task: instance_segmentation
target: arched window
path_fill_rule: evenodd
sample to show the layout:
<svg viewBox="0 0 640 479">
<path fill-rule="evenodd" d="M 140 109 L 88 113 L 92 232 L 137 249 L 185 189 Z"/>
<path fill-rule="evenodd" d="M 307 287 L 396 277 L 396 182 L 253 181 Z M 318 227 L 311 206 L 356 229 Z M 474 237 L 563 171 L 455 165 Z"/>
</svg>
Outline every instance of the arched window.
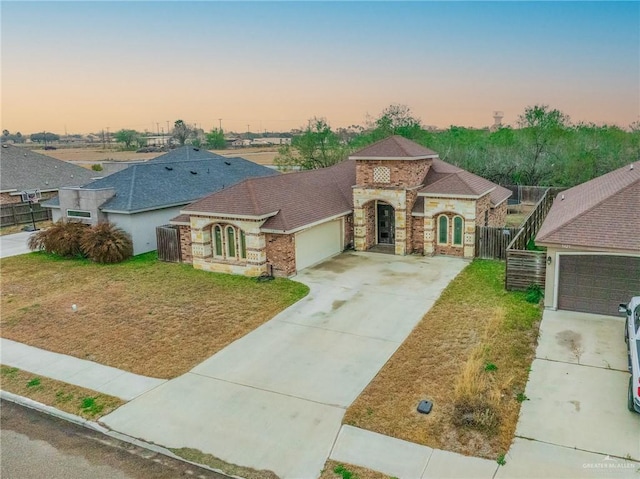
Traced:
<svg viewBox="0 0 640 479">
<path fill-rule="evenodd" d="M 453 220 L 453 244 L 457 246 L 462 246 L 463 242 L 463 220 L 460 216 L 456 216 Z"/>
<path fill-rule="evenodd" d="M 440 215 L 438 218 L 438 244 L 448 244 L 448 223 L 449 223 L 447 215 Z"/>
<path fill-rule="evenodd" d="M 240 257 L 243 259 L 247 258 L 246 257 L 246 239 L 245 234 L 243 230 L 239 230 L 240 248 Z"/>
<path fill-rule="evenodd" d="M 227 236 L 227 258 L 236 258 L 235 230 L 234 227 L 229 226 L 226 228 Z"/>
<path fill-rule="evenodd" d="M 214 228 L 214 235 L 215 251 L 215 255 L 218 256 L 223 256 L 222 231 L 221 227 L 217 224 Z"/>
</svg>

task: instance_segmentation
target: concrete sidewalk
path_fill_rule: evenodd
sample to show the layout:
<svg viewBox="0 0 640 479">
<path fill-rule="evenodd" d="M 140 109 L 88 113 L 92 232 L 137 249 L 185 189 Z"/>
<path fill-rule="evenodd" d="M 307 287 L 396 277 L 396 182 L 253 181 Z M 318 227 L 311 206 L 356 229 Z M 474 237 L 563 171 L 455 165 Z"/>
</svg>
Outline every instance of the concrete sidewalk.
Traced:
<svg viewBox="0 0 640 479">
<path fill-rule="evenodd" d="M 4 235 L 0 236 L 0 258 L 2 258 L 24 254 L 31 252 L 27 245 L 28 239 L 33 232 L 21 232 L 8 235 Z"/>
<path fill-rule="evenodd" d="M 14 367 L 40 375 L 113 396 L 129 401 L 161 385 L 168 381 L 135 374 L 111 367 L 65 355 L 47 351 L 6 339 L 0 337 L 0 362 L 4 365 Z"/>
<path fill-rule="evenodd" d="M 433 304 L 447 285 L 468 263 L 459 258 L 407 256 L 403 257 L 371 253 L 346 253 L 301 272 L 295 279 L 310 286 L 310 294 L 266 323 L 225 348 L 181 377 L 174 379 L 102 418 L 101 422 L 114 430 L 171 448 L 190 447 L 215 456 L 227 462 L 257 469 L 273 470 L 281 478 L 301 479 L 318 477 L 338 435 L 345 410 L 373 378 Z"/>
</svg>

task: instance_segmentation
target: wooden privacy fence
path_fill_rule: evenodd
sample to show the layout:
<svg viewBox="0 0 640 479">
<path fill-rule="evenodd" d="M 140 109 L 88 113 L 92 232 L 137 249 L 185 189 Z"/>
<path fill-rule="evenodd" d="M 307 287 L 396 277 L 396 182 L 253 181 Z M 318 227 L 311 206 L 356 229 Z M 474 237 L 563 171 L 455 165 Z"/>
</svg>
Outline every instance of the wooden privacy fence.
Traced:
<svg viewBox="0 0 640 479">
<path fill-rule="evenodd" d="M 0 226 L 2 227 L 15 225 L 28 224 L 32 222 L 31 212 L 29 203 L 13 203 L 0 205 Z M 38 202 L 31 205 L 33 209 L 33 218 L 36 222 L 48 220 L 52 219 L 51 209 L 42 207 Z"/>
<path fill-rule="evenodd" d="M 475 256 L 484 259 L 505 259 L 507 247 L 514 237 L 519 232 L 519 228 L 507 228 L 480 226 L 476 226 L 475 239 Z"/>
<path fill-rule="evenodd" d="M 156 227 L 157 245 L 157 252 L 159 260 L 170 262 L 181 262 L 181 250 L 180 245 L 179 230 L 177 227 L 170 225 L 164 225 L 162 226 Z"/>
<path fill-rule="evenodd" d="M 544 289 L 546 272 L 546 251 L 528 250 L 527 247 L 530 241 L 534 238 L 543 222 L 553 202 L 553 193 L 548 189 L 536 205 L 534 209 L 525 220 L 519 232 L 507 247 L 506 260 L 505 289 L 510 290 L 516 290 L 523 291 L 532 285 L 538 285 Z"/>
</svg>

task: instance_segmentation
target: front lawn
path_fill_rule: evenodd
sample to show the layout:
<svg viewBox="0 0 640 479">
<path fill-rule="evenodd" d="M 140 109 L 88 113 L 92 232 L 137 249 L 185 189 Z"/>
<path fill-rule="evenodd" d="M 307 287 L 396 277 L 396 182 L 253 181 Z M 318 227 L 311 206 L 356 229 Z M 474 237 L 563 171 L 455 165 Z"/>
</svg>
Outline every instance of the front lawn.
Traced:
<svg viewBox="0 0 640 479">
<path fill-rule="evenodd" d="M 252 278 L 204 272 L 185 264 L 157 262 L 155 252 L 138 256 L 118 265 L 99 265 L 86 260 L 67 260 L 39 252 L 1 260 L 1 307 L 0 336 L 37 347 L 93 361 L 135 373 L 158 378 L 172 378 L 184 373 L 202 361 L 259 326 L 308 293 L 306 285 L 285 279 L 262 282 Z"/>
<path fill-rule="evenodd" d="M 526 302 L 525 293 L 505 292 L 504 287 L 504 262 L 476 259 L 453 281 L 399 349 L 346 412 L 343 423 L 435 448 L 494 459 L 508 450 L 513 438 L 528 375 L 534 355 L 541 311 L 540 307 Z M 415 408 L 423 398 L 434 402 L 433 411 L 428 415 L 419 414 Z"/>
</svg>

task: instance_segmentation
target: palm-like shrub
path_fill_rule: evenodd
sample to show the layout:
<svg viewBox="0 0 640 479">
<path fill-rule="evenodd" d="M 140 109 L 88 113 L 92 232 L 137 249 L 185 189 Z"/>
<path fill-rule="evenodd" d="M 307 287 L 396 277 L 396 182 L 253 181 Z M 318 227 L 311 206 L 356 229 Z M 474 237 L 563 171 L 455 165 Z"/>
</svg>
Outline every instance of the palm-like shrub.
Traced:
<svg viewBox="0 0 640 479">
<path fill-rule="evenodd" d="M 28 240 L 28 247 L 32 250 L 43 250 L 49 253 L 54 253 L 66 258 L 82 256 L 81 239 L 88 228 L 85 224 L 73 221 L 66 222 L 61 219 L 50 227 L 46 229 L 38 231 L 30 236 Z"/>
<path fill-rule="evenodd" d="M 133 255 L 133 244 L 131 238 L 128 233 L 112 224 L 107 222 L 102 222 L 85 231 L 81 239 L 81 247 L 84 254 L 93 261 L 99 263 L 117 263 L 129 258 Z"/>
</svg>

